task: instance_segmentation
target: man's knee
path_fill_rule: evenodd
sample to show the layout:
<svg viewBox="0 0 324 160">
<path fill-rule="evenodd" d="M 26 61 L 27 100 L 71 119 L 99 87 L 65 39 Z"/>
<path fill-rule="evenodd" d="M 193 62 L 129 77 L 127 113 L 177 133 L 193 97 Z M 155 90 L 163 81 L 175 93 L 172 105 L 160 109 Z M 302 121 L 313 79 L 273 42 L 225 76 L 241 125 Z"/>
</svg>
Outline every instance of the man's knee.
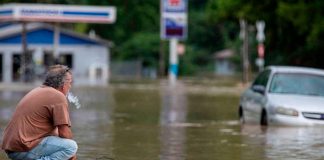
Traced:
<svg viewBox="0 0 324 160">
<path fill-rule="evenodd" d="M 66 146 L 66 150 L 67 154 L 72 155 L 72 156 L 75 155 L 78 149 L 78 145 L 77 144 L 74 140 L 68 139 L 67 138 L 68 142 L 67 144 L 69 145 Z"/>
</svg>

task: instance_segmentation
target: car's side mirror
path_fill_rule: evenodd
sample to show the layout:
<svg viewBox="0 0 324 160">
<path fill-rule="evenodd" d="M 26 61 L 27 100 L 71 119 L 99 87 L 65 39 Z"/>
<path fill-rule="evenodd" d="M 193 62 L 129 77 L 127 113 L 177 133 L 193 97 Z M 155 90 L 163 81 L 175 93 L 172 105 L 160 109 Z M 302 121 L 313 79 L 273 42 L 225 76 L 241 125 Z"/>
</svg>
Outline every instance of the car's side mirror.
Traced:
<svg viewBox="0 0 324 160">
<path fill-rule="evenodd" d="M 263 95 L 265 94 L 265 90 L 266 90 L 264 86 L 260 85 L 254 85 L 253 87 L 252 85 L 252 90 L 255 92 L 259 93 Z"/>
</svg>

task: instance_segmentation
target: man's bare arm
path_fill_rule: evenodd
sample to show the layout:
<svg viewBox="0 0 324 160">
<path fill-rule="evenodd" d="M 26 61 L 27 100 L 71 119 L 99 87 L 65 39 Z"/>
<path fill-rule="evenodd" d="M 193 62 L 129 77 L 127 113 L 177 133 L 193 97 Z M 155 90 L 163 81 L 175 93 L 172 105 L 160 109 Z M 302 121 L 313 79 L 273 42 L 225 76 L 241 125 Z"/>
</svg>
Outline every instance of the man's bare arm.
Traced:
<svg viewBox="0 0 324 160">
<path fill-rule="evenodd" d="M 73 135 L 72 136 L 72 132 L 69 126 L 67 125 L 59 125 L 58 128 L 59 137 L 63 138 L 72 139 Z"/>
<path fill-rule="evenodd" d="M 67 125 L 60 125 L 56 128 L 58 128 L 58 133 L 59 137 L 63 138 L 72 139 L 73 135 L 72 137 L 72 132 L 69 126 Z M 70 160 L 76 160 L 77 158 L 75 154 L 74 156 L 69 159 Z"/>
</svg>

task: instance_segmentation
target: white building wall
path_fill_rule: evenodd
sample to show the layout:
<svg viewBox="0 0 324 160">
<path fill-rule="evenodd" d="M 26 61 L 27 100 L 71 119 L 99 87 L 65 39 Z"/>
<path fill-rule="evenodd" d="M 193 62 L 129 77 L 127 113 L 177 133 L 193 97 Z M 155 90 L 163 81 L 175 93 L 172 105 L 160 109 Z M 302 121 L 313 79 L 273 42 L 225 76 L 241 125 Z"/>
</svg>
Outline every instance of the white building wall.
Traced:
<svg viewBox="0 0 324 160">
<path fill-rule="evenodd" d="M 41 64 L 43 64 L 43 51 L 42 47 L 36 46 L 38 47 L 34 47 L 33 45 L 34 52 L 33 53 L 33 61 L 34 61 L 36 65 Z"/>
<path fill-rule="evenodd" d="M 90 79 L 89 75 L 91 66 L 95 64 L 99 64 L 107 67 L 106 71 L 109 72 L 109 52 L 108 47 L 96 45 L 60 45 L 60 48 L 58 50 L 59 53 L 71 53 L 73 57 L 72 68 L 73 68 L 72 73 L 73 71 L 74 83 L 76 85 L 90 85 Z M 22 53 L 21 45 L 0 45 L 0 52 L 4 53 L 3 58 L 4 64 L 3 69 L 4 67 L 4 83 L 8 83 L 12 82 L 12 55 L 15 53 Z M 40 61 L 43 63 L 43 59 L 44 51 L 48 51 L 53 49 L 53 45 L 28 45 L 28 49 L 33 50 L 33 59 L 36 64 Z M 109 77 L 104 77 L 104 80 L 98 81 L 99 83 L 96 85 L 107 85 Z"/>
<path fill-rule="evenodd" d="M 233 75 L 234 73 L 234 67 L 232 63 L 229 60 L 223 59 L 219 60 L 217 60 L 215 64 L 216 68 L 216 74 L 221 75 Z"/>
<path fill-rule="evenodd" d="M 72 53 L 73 57 L 73 70 L 74 84 L 77 85 L 81 85 L 90 84 L 90 78 L 89 76 L 91 65 L 96 64 L 103 64 L 107 66 L 108 68 L 109 64 L 108 57 L 109 53 L 107 48 L 102 46 L 89 45 L 81 46 L 64 46 L 64 48 L 61 44 L 59 52 L 68 52 Z M 108 79 L 105 80 L 106 84 L 97 84 L 100 85 L 106 85 Z"/>
</svg>

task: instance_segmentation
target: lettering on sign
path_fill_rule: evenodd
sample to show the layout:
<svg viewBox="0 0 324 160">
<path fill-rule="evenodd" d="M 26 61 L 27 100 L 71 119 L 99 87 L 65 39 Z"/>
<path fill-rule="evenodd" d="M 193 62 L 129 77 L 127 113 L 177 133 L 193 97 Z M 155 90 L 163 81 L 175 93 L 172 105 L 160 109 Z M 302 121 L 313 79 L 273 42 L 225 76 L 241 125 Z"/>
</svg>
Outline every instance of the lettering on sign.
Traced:
<svg viewBox="0 0 324 160">
<path fill-rule="evenodd" d="M 38 9 L 40 10 L 32 9 L 22 9 L 21 11 L 21 15 L 27 15 L 25 16 L 29 15 L 27 16 L 32 15 L 39 15 L 46 16 L 44 15 L 49 16 L 55 16 L 60 14 L 61 13 L 57 10 L 52 10 Z"/>
</svg>

